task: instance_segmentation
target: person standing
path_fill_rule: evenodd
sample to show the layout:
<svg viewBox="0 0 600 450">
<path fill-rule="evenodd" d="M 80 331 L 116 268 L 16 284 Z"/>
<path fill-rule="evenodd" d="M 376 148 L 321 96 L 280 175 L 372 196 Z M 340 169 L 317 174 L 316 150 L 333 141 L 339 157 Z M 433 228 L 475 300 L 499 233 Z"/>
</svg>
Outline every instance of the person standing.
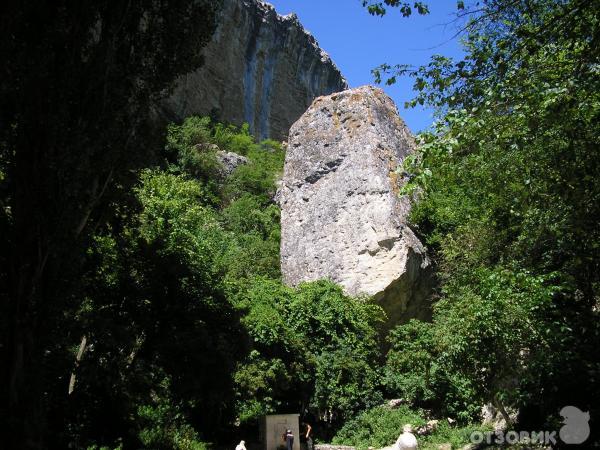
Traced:
<svg viewBox="0 0 600 450">
<path fill-rule="evenodd" d="M 294 437 L 293 433 L 291 429 L 287 429 L 286 433 L 284 433 L 283 438 L 285 442 L 286 446 L 286 450 L 293 450 Z"/>
<path fill-rule="evenodd" d="M 304 429 L 303 433 L 304 433 L 306 441 L 307 446 L 307 450 L 313 450 L 312 429 L 311 425 L 310 424 L 306 422 L 302 422 L 302 425 Z"/>
</svg>

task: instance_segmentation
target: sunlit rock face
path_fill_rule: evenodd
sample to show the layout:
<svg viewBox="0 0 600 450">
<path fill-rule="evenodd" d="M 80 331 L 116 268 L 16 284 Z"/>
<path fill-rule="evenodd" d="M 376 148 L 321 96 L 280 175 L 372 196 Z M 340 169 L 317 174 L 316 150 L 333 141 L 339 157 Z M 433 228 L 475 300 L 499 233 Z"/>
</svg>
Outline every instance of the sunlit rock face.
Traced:
<svg viewBox="0 0 600 450">
<path fill-rule="evenodd" d="M 328 55 L 320 49 L 317 42 L 302 26 L 295 15 L 279 16 L 271 5 L 257 0 L 225 0 L 219 26 L 212 40 L 204 50 L 205 62 L 203 68 L 180 78 L 172 95 L 163 105 L 163 115 L 172 120 L 180 120 L 192 114 L 213 114 L 219 119 L 240 125 L 244 122 L 249 123 L 251 132 L 259 138 L 285 139 L 292 123 L 297 120 L 316 97 L 345 89 L 348 85 Z"/>
<path fill-rule="evenodd" d="M 406 156 L 415 150 L 413 136 L 399 116 L 392 100 L 379 89 L 365 86 L 316 99 L 307 111 L 291 128 L 279 197 L 282 213 L 281 269 L 285 282 L 293 286 L 303 281 L 328 278 L 340 284 L 348 294 L 374 296 L 386 310 L 391 324 L 412 317 L 427 318 L 430 312 L 428 300 L 431 289 L 430 261 L 421 242 L 407 225 L 410 203 L 406 197 L 398 196 L 403 181 L 395 171 Z"/>
</svg>

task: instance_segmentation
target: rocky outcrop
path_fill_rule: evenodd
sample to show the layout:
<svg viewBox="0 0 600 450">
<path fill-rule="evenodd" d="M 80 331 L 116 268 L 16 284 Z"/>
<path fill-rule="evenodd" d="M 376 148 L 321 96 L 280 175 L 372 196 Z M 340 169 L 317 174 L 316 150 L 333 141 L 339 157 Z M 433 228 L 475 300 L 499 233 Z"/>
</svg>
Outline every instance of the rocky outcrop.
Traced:
<svg viewBox="0 0 600 450">
<path fill-rule="evenodd" d="M 500 410 L 498 410 L 492 403 L 488 403 L 482 406 L 480 414 L 481 416 L 481 425 L 486 426 L 493 427 L 493 429 L 503 431 L 507 429 L 509 425 Z M 511 423 L 514 424 L 517 420 L 519 413 L 517 409 L 509 407 L 506 407 L 505 411 Z"/>
<path fill-rule="evenodd" d="M 392 100 L 379 89 L 366 86 L 315 99 L 308 111 L 291 127 L 279 200 L 282 209 L 281 267 L 284 281 L 292 286 L 304 281 L 328 278 L 340 284 L 348 294 L 374 296 L 385 309 L 392 324 L 410 317 L 429 318 L 428 298 L 430 291 L 430 262 L 421 243 L 406 223 L 411 204 L 407 198 L 399 196 L 399 189 L 404 182 L 395 171 L 406 156 L 416 148 L 413 137 L 399 116 Z"/>
<path fill-rule="evenodd" d="M 216 151 L 216 157 L 221 166 L 221 175 L 224 179 L 229 176 L 234 172 L 236 168 L 242 165 L 248 164 L 249 161 L 247 157 L 237 154 L 237 153 L 220 150 Z"/>
<path fill-rule="evenodd" d="M 260 138 L 284 139 L 292 123 L 297 120 L 316 97 L 345 89 L 347 85 L 340 72 L 326 53 L 320 49 L 317 42 L 302 26 L 295 15 L 279 16 L 272 6 L 259 0 L 225 0 L 219 25 L 212 40 L 204 50 L 205 63 L 200 69 L 180 78 L 171 97 L 163 103 L 163 113 L 169 120 L 180 120 L 192 114 L 215 114 L 219 119 L 240 125 L 244 122 L 249 123 L 251 132 Z"/>
</svg>

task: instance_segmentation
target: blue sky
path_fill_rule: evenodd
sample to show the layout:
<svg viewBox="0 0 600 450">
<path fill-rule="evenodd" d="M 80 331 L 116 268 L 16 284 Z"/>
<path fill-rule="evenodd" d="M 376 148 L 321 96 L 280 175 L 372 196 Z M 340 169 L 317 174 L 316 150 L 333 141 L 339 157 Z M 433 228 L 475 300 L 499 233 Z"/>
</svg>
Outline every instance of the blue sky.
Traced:
<svg viewBox="0 0 600 450">
<path fill-rule="evenodd" d="M 268 0 L 276 9 L 278 13 L 284 15 L 295 11 L 304 27 L 318 40 L 321 47 L 328 52 L 347 80 L 351 87 L 374 83 L 371 73 L 371 69 L 383 63 L 420 65 L 428 62 L 431 55 L 461 56 L 459 39 L 451 39 L 456 32 L 456 26 L 452 22 L 457 0 L 429 0 L 431 13 L 426 16 L 413 15 L 407 19 L 402 16 L 397 8 L 388 9 L 388 14 L 382 18 L 370 16 L 361 4 L 361 0 Z M 417 132 L 426 128 L 432 123 L 431 110 L 422 108 L 404 109 L 404 102 L 413 97 L 412 80 L 405 77 L 393 86 L 380 86 L 395 100 L 401 115 L 413 132 Z"/>
</svg>

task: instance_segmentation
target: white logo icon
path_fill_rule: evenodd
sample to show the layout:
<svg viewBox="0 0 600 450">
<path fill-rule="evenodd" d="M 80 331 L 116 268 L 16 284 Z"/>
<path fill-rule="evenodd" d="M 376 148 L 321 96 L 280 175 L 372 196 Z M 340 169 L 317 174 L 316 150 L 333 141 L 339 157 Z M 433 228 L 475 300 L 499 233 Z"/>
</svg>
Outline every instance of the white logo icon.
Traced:
<svg viewBox="0 0 600 450">
<path fill-rule="evenodd" d="M 588 422 L 590 418 L 589 412 L 584 412 L 574 406 L 567 406 L 561 409 L 560 414 L 564 419 L 563 421 L 564 425 L 559 431 L 559 435 L 562 441 L 567 444 L 581 444 L 590 436 L 590 428 Z"/>
</svg>

